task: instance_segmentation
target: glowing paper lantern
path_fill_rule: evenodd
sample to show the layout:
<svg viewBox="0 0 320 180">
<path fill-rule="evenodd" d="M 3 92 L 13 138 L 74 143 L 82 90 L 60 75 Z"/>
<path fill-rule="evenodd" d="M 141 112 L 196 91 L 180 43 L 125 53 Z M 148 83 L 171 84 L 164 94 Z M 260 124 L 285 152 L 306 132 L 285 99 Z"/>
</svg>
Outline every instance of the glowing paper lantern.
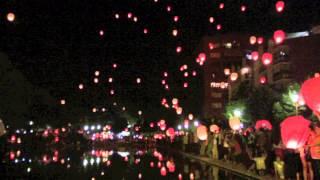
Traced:
<svg viewBox="0 0 320 180">
<path fill-rule="evenodd" d="M 284 10 L 285 5 L 284 1 L 277 1 L 275 7 L 276 5 L 276 11 L 280 13 L 281 12 Z"/>
<path fill-rule="evenodd" d="M 220 129 L 219 126 L 218 126 L 214 124 L 210 126 L 210 132 L 217 133 L 221 130 Z"/>
<path fill-rule="evenodd" d="M 65 99 L 61 99 L 60 102 L 61 105 L 65 105 L 66 104 L 66 100 Z"/>
<path fill-rule="evenodd" d="M 172 9 L 172 7 L 168 5 L 166 9 L 167 9 L 167 12 L 170 12 Z"/>
<path fill-rule="evenodd" d="M 188 117 L 189 120 L 193 120 L 194 119 L 194 115 L 193 114 L 189 114 Z"/>
<path fill-rule="evenodd" d="M 97 83 L 95 84 L 99 83 L 99 79 L 98 78 L 94 78 L 94 83 Z"/>
<path fill-rule="evenodd" d="M 214 17 L 210 17 L 209 20 L 210 23 L 214 23 L 215 20 Z"/>
<path fill-rule="evenodd" d="M 255 129 L 259 130 L 257 129 L 263 129 L 272 130 L 272 126 L 270 122 L 267 120 L 258 120 L 255 125 Z"/>
<path fill-rule="evenodd" d="M 251 45 L 252 45 L 256 44 L 257 40 L 258 39 L 254 36 L 251 36 L 249 40 Z"/>
<path fill-rule="evenodd" d="M 309 79 L 303 83 L 301 88 L 300 93 L 302 96 L 306 104 L 310 109 L 319 114 L 320 112 L 320 77 L 317 77 Z"/>
<path fill-rule="evenodd" d="M 225 68 L 224 70 L 224 74 L 227 76 L 230 75 L 231 71 L 229 68 Z"/>
<path fill-rule="evenodd" d="M 244 5 L 242 5 L 240 9 L 243 13 L 244 12 L 246 11 L 246 6 Z"/>
<path fill-rule="evenodd" d="M 286 35 L 284 31 L 282 30 L 277 30 L 276 32 L 275 30 L 273 37 L 276 44 L 278 44 L 282 43 L 285 39 Z"/>
<path fill-rule="evenodd" d="M 81 91 L 84 87 L 84 85 L 83 84 L 79 84 L 78 87 Z"/>
<path fill-rule="evenodd" d="M 133 15 L 130 11 L 127 15 L 128 19 L 131 19 Z"/>
<path fill-rule="evenodd" d="M 99 33 L 100 36 L 103 36 L 104 35 L 104 31 L 102 30 L 100 30 Z"/>
<path fill-rule="evenodd" d="M 8 13 L 7 15 L 7 19 L 9 22 L 13 22 L 15 19 L 15 14 L 13 13 Z"/>
<path fill-rule="evenodd" d="M 198 56 L 200 60 L 201 61 L 205 61 L 206 59 L 206 54 L 204 53 L 200 53 Z"/>
<path fill-rule="evenodd" d="M 257 61 L 259 58 L 259 53 L 257 51 L 253 51 L 251 54 L 252 60 Z"/>
<path fill-rule="evenodd" d="M 150 128 L 153 128 L 154 127 L 154 123 L 152 121 L 150 124 Z"/>
<path fill-rule="evenodd" d="M 120 16 L 117 12 L 115 15 L 116 20 L 117 19 L 121 18 L 120 17 Z"/>
<path fill-rule="evenodd" d="M 241 123 L 239 118 L 237 117 L 233 117 L 229 119 L 229 125 L 231 129 L 235 130 L 239 130 L 241 127 Z"/>
<path fill-rule="evenodd" d="M 174 16 L 173 20 L 174 18 L 174 22 L 178 22 L 179 20 L 179 16 Z"/>
<path fill-rule="evenodd" d="M 172 34 L 175 38 L 178 34 L 178 31 L 179 30 L 175 29 L 172 31 Z"/>
<path fill-rule="evenodd" d="M 262 56 L 262 63 L 265 65 L 270 65 L 272 63 L 273 59 L 273 55 L 270 53 L 264 53 Z"/>
<path fill-rule="evenodd" d="M 220 24 L 219 23 L 216 27 L 217 30 L 221 30 L 222 29 L 222 25 Z"/>
<path fill-rule="evenodd" d="M 165 167 L 163 167 L 165 166 L 161 167 L 160 172 L 161 176 L 166 176 L 167 175 L 167 171 Z"/>
<path fill-rule="evenodd" d="M 211 43 L 208 43 L 208 46 L 210 50 L 214 49 L 214 47 L 215 47 L 213 43 L 209 42 Z"/>
<path fill-rule="evenodd" d="M 168 128 L 166 132 L 166 135 L 172 138 L 174 137 L 175 133 L 174 129 L 172 128 Z"/>
<path fill-rule="evenodd" d="M 262 37 L 258 37 L 257 42 L 259 45 L 263 43 L 264 42 L 264 38 Z"/>
<path fill-rule="evenodd" d="M 140 84 L 141 83 L 141 79 L 139 78 L 136 79 L 137 84 Z"/>
<path fill-rule="evenodd" d="M 281 130 L 281 136 L 283 144 L 289 149 L 297 149 L 305 145 L 309 137 L 310 129 L 309 130 L 310 121 L 306 119 L 302 116 L 292 116 L 287 118 L 280 124 Z"/>
<path fill-rule="evenodd" d="M 180 47 L 179 45 L 177 48 L 176 46 L 176 51 L 177 53 L 181 53 L 182 49 L 181 45 Z"/>
<path fill-rule="evenodd" d="M 174 105 L 178 104 L 179 100 L 177 98 L 173 98 L 172 101 L 173 106 Z"/>
<path fill-rule="evenodd" d="M 143 32 L 145 33 L 143 34 L 147 34 L 148 33 L 148 29 L 146 27 Z"/>
<path fill-rule="evenodd" d="M 219 5 L 219 9 L 224 9 L 224 3 L 220 3 Z"/>
<path fill-rule="evenodd" d="M 261 76 L 259 80 L 261 84 L 265 84 L 267 81 L 267 80 L 266 76 Z"/>
<path fill-rule="evenodd" d="M 231 72 L 230 79 L 232 81 L 236 81 L 238 78 L 238 73 L 234 72 L 232 74 Z"/>
<path fill-rule="evenodd" d="M 207 127 L 203 125 L 201 125 L 197 127 L 197 132 L 196 130 L 197 136 L 199 139 L 205 141 L 203 140 L 207 140 L 208 136 L 207 129 Z"/>
</svg>

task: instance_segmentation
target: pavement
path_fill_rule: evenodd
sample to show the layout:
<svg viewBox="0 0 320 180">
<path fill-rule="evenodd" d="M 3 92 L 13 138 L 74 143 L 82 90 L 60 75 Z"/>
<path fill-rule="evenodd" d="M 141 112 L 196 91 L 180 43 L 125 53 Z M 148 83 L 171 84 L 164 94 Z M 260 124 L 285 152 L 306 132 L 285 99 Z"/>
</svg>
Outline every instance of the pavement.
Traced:
<svg viewBox="0 0 320 180">
<path fill-rule="evenodd" d="M 191 153 L 180 152 L 181 154 L 182 155 L 187 158 L 199 161 L 215 166 L 223 170 L 226 170 L 233 173 L 245 178 L 251 179 L 264 180 L 269 180 L 276 179 L 274 176 L 270 175 L 260 176 L 253 172 L 249 172 L 246 167 L 245 167 L 242 165 L 237 165 L 230 162 L 228 162 L 221 160 L 214 160 L 207 157 L 205 157 L 197 155 L 189 154 Z"/>
</svg>

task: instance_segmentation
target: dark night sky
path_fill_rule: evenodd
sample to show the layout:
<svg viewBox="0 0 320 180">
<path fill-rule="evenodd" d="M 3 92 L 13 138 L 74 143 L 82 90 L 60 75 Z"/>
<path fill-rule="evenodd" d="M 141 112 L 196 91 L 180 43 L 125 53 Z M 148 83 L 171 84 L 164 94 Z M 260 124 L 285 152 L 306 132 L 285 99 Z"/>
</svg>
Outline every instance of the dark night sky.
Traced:
<svg viewBox="0 0 320 180">
<path fill-rule="evenodd" d="M 160 99 L 165 96 L 170 97 L 186 97 L 191 96 L 193 101 L 201 91 L 199 80 L 192 80 L 190 90 L 181 91 L 181 74 L 176 73 L 182 64 L 189 64 L 192 69 L 201 70 L 194 62 L 196 54 L 195 50 L 202 36 L 236 31 L 270 36 L 275 29 L 283 29 L 288 32 L 308 29 L 319 22 L 320 0 L 285 0 L 286 8 L 283 14 L 276 13 L 274 8 L 275 0 L 162 0 L 154 4 L 153 0 L 43 0 L 9 0 L 0 2 L 1 50 L 8 54 L 14 65 L 34 84 L 48 89 L 58 99 L 64 96 L 69 102 L 78 98 L 77 85 L 82 82 L 91 87 L 85 91 L 92 101 L 87 106 L 101 105 L 116 101 L 128 107 L 129 111 L 133 113 L 140 109 L 144 110 L 147 118 L 159 118 L 159 113 L 165 110 L 160 105 Z M 116 97 L 111 97 L 105 92 L 112 87 L 106 83 L 93 88 L 92 78 L 95 70 L 100 70 L 102 74 L 101 81 L 106 82 L 109 75 L 113 76 L 115 80 L 113 87 L 116 91 Z M 161 76 L 163 71 L 168 71 L 171 76 L 172 92 L 165 92 L 161 84 Z M 6 21 L 5 16 L 8 11 L 13 11 L 16 15 L 16 20 L 13 24 Z M 128 20 L 126 16 L 129 11 L 138 16 L 139 20 L 137 23 Z M 182 53 L 177 56 L 175 49 L 178 44 L 184 48 Z M 174 27 L 179 30 L 179 37 L 172 37 L 171 32 Z M 248 10 L 244 13 L 240 13 L 240 4 L 246 4 Z M 223 27 L 223 32 L 217 32 L 214 27 L 219 22 Z M 208 21 L 209 16 L 215 17 L 217 23 L 212 25 Z M 135 82 L 136 77 L 142 77 L 142 84 L 138 86 Z M 225 2 L 225 8 L 222 12 L 218 7 L 220 2 Z M 181 16 L 178 23 L 173 22 L 173 15 Z M 166 12 L 166 5 L 172 5 L 172 12 Z M 119 67 L 116 71 L 111 68 L 113 63 L 117 63 Z M 148 28 L 150 34 L 144 35 L 143 28 Z M 114 18 L 115 12 L 120 14 L 119 21 Z M 104 37 L 99 36 L 99 29 L 104 30 Z"/>
</svg>

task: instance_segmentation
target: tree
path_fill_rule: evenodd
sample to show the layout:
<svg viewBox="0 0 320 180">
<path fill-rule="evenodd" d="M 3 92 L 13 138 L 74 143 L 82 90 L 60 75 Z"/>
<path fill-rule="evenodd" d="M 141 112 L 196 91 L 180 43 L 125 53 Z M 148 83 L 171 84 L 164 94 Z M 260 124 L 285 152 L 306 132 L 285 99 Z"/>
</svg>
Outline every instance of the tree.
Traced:
<svg viewBox="0 0 320 180">
<path fill-rule="evenodd" d="M 229 119 L 236 116 L 240 118 L 242 122 L 246 123 L 250 123 L 252 120 L 252 119 L 247 107 L 248 107 L 246 100 L 235 100 L 237 101 L 232 101 L 228 103 L 227 102 L 225 115 L 227 119 Z"/>
</svg>

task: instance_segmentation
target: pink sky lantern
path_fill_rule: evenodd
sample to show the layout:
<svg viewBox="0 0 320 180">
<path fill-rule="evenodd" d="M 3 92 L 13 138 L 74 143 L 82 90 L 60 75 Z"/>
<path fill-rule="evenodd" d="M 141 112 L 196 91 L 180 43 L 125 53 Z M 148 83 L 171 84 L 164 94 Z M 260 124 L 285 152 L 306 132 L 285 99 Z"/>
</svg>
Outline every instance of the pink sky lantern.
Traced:
<svg viewBox="0 0 320 180">
<path fill-rule="evenodd" d="M 177 46 L 176 48 L 176 52 L 179 53 L 181 53 L 182 49 L 182 47 L 181 46 Z"/>
<path fill-rule="evenodd" d="M 267 66 L 268 65 L 270 65 L 272 63 L 273 59 L 273 55 L 270 53 L 264 53 L 262 56 L 262 63 Z"/>
<path fill-rule="evenodd" d="M 144 32 L 143 30 L 144 34 L 146 34 L 148 33 L 148 29 L 146 28 L 144 28 Z"/>
<path fill-rule="evenodd" d="M 175 163 L 172 161 L 167 161 L 166 164 L 167 167 L 169 172 L 173 173 L 174 171 L 175 173 Z"/>
<path fill-rule="evenodd" d="M 221 30 L 222 29 L 222 25 L 221 24 L 217 24 L 216 28 L 217 30 Z"/>
<path fill-rule="evenodd" d="M 266 76 L 262 76 L 259 78 L 260 84 L 264 84 L 268 81 L 267 80 Z"/>
<path fill-rule="evenodd" d="M 239 118 L 237 117 L 233 117 L 229 119 L 229 125 L 232 130 L 239 130 L 241 127 L 241 123 Z"/>
<path fill-rule="evenodd" d="M 160 124 L 160 129 L 161 131 L 165 131 L 166 127 L 166 124 L 162 124 L 161 126 Z"/>
<path fill-rule="evenodd" d="M 167 12 L 171 12 L 172 8 L 169 4 L 166 9 L 167 9 Z"/>
<path fill-rule="evenodd" d="M 214 49 L 215 45 L 214 47 L 214 43 L 210 42 L 209 44 L 208 42 L 208 47 L 210 50 Z"/>
<path fill-rule="evenodd" d="M 214 17 L 209 17 L 209 21 L 210 23 L 214 23 L 215 20 Z"/>
<path fill-rule="evenodd" d="M 167 133 L 165 134 L 171 138 L 173 138 L 175 135 L 175 130 L 171 127 L 172 128 L 168 128 L 166 132 Z"/>
<path fill-rule="evenodd" d="M 264 38 L 262 37 L 258 37 L 257 39 L 257 43 L 260 45 L 264 42 Z"/>
<path fill-rule="evenodd" d="M 154 123 L 152 121 L 150 124 L 150 128 L 154 128 Z"/>
<path fill-rule="evenodd" d="M 287 118 L 280 124 L 281 130 L 281 136 L 283 144 L 289 149 L 297 149 L 303 146 L 304 146 L 308 139 L 310 131 L 309 126 L 311 122 L 303 117 L 304 116 L 292 116 Z"/>
<path fill-rule="evenodd" d="M 175 38 L 178 34 L 178 30 L 177 29 L 173 29 L 172 34 Z"/>
<path fill-rule="evenodd" d="M 178 107 L 176 110 L 176 113 L 179 115 L 181 115 L 183 110 L 182 107 Z"/>
<path fill-rule="evenodd" d="M 206 54 L 204 53 L 199 53 L 198 58 L 199 56 L 200 61 L 205 61 L 206 59 Z"/>
<path fill-rule="evenodd" d="M 173 22 L 178 22 L 179 20 L 179 16 L 174 16 L 173 20 L 175 21 Z"/>
<path fill-rule="evenodd" d="M 275 7 L 276 5 L 276 11 L 280 13 L 284 10 L 285 5 L 284 1 L 277 1 Z"/>
<path fill-rule="evenodd" d="M 259 52 L 257 51 L 253 51 L 251 54 L 252 60 L 257 61 L 259 58 Z"/>
<path fill-rule="evenodd" d="M 207 129 L 207 127 L 203 125 L 201 125 L 197 127 L 197 131 L 195 132 L 197 132 L 197 136 L 199 139 L 205 141 L 203 140 L 207 140 L 208 136 Z"/>
<path fill-rule="evenodd" d="M 224 3 L 220 3 L 219 5 L 219 9 L 224 9 Z"/>
<path fill-rule="evenodd" d="M 179 103 L 179 100 L 177 98 L 173 98 L 172 100 L 172 104 L 175 105 Z"/>
<path fill-rule="evenodd" d="M 214 133 L 219 133 L 220 129 L 219 126 L 218 126 L 214 124 L 210 126 L 210 131 Z"/>
<path fill-rule="evenodd" d="M 244 5 L 242 5 L 240 9 L 242 11 L 240 12 L 245 12 L 246 10 L 246 6 Z"/>
<path fill-rule="evenodd" d="M 286 37 L 286 33 L 282 30 L 277 30 L 276 32 L 275 30 L 273 37 L 276 44 L 280 44 L 284 41 Z"/>
<path fill-rule="evenodd" d="M 167 171 L 165 167 L 163 167 L 165 166 L 161 167 L 160 172 L 161 176 L 166 176 L 167 175 Z"/>
<path fill-rule="evenodd" d="M 236 81 L 238 78 L 238 73 L 234 72 L 232 74 L 231 72 L 230 79 L 232 81 Z"/>
<path fill-rule="evenodd" d="M 255 129 L 258 130 L 259 129 L 263 129 L 272 130 L 272 126 L 270 122 L 267 120 L 258 120 L 255 125 Z"/>
<path fill-rule="evenodd" d="M 319 114 L 320 112 L 320 77 L 316 77 L 307 80 L 303 83 L 301 88 L 300 93 L 302 96 L 306 105 L 317 114 Z"/>
</svg>

